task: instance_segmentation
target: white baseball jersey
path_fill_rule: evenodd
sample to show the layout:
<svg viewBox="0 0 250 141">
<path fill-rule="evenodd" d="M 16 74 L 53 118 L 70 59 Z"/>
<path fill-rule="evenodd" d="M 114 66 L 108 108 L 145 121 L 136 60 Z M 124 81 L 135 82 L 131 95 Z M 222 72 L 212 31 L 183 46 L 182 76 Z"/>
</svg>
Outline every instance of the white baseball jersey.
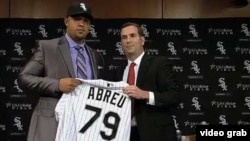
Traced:
<svg viewBox="0 0 250 141">
<path fill-rule="evenodd" d="M 115 82 L 105 81 L 100 79 L 96 80 L 85 80 L 79 79 L 84 82 L 76 88 L 75 91 L 68 94 L 63 94 L 56 106 L 55 111 L 56 117 L 58 121 L 58 125 L 56 137 L 56 141 L 103 141 L 107 140 L 112 141 L 129 141 L 130 137 L 131 119 L 131 100 L 127 95 L 123 94 L 122 89 L 129 84 L 122 82 Z"/>
</svg>

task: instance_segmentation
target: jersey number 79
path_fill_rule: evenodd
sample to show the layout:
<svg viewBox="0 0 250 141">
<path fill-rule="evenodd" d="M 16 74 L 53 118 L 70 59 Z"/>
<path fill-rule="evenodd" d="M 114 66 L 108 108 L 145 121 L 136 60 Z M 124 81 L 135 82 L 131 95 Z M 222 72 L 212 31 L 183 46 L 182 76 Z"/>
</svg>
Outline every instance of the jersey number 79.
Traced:
<svg viewBox="0 0 250 141">
<path fill-rule="evenodd" d="M 103 120 L 103 125 L 104 123 L 105 127 L 112 129 L 112 131 L 110 135 L 107 135 L 104 131 L 100 131 L 100 134 L 103 139 L 107 140 L 111 140 L 115 138 L 117 133 L 117 130 L 119 126 L 120 120 L 120 118 L 118 114 L 110 111 L 106 113 Z M 94 123 L 101 114 L 102 109 L 100 108 L 89 105 L 86 105 L 85 109 L 95 112 L 94 116 L 90 118 L 90 120 L 81 128 L 80 132 L 83 133 Z M 114 123 L 109 123 L 109 118 L 110 118 L 113 117 L 114 119 Z"/>
</svg>

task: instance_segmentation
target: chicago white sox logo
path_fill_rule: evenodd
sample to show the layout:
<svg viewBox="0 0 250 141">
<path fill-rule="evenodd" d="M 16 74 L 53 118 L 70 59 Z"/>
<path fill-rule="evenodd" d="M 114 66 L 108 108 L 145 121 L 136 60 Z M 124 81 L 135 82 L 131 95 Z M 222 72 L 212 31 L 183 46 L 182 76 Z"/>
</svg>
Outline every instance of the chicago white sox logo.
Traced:
<svg viewBox="0 0 250 141">
<path fill-rule="evenodd" d="M 197 64 L 197 61 L 192 61 L 191 64 L 192 65 L 191 70 L 194 70 L 196 74 L 200 74 L 200 69 Z"/>
<path fill-rule="evenodd" d="M 14 88 L 16 88 L 18 92 L 18 93 L 22 93 L 23 91 L 23 90 L 19 88 L 18 84 L 17 79 L 15 79 L 14 84 L 15 84 Z"/>
<path fill-rule="evenodd" d="M 225 82 L 225 78 L 219 78 L 218 82 L 221 84 L 217 85 L 221 87 L 223 91 L 227 91 L 227 86 Z"/>
<path fill-rule="evenodd" d="M 250 111 L 250 97 L 245 97 L 245 102 L 247 102 L 243 105 L 246 105 Z"/>
<path fill-rule="evenodd" d="M 177 52 L 174 46 L 174 43 L 172 42 L 168 42 L 168 46 L 167 44 L 168 48 L 169 52 L 170 51 L 172 55 L 177 55 Z"/>
<path fill-rule="evenodd" d="M 179 125 L 176 119 L 176 116 L 172 115 L 174 122 L 176 130 L 177 129 L 179 129 Z"/>
<path fill-rule="evenodd" d="M 19 131 L 22 131 L 23 129 L 23 124 L 21 122 L 21 118 L 19 117 L 15 117 L 14 120 L 15 124 L 13 125 L 17 127 Z"/>
<path fill-rule="evenodd" d="M 94 27 L 96 27 L 94 25 L 90 25 L 90 27 L 89 31 L 93 38 L 96 38 L 97 36 L 97 32 L 96 32 Z"/>
<path fill-rule="evenodd" d="M 115 49 L 119 51 L 118 52 L 121 54 L 119 55 L 124 55 L 124 53 L 122 47 L 121 42 L 117 42 L 116 45 L 117 48 Z"/>
<path fill-rule="evenodd" d="M 243 68 L 245 69 L 249 72 L 247 73 L 250 73 L 250 60 L 245 60 L 244 63 L 245 67 Z"/>
<path fill-rule="evenodd" d="M 147 29 L 145 24 L 142 24 L 141 27 L 143 31 L 143 33 L 145 37 L 149 37 L 149 33 Z"/>
<path fill-rule="evenodd" d="M 23 56 L 23 51 L 20 45 L 22 44 L 20 42 L 16 42 L 14 45 L 15 49 L 13 50 L 17 52 L 19 56 Z"/>
<path fill-rule="evenodd" d="M 87 9 L 84 3 L 80 3 L 80 7 L 85 11 L 87 11 Z"/>
<path fill-rule="evenodd" d="M 189 27 L 190 31 L 189 31 L 193 36 L 194 37 L 198 37 L 198 32 L 196 30 L 195 25 L 191 24 Z"/>
<path fill-rule="evenodd" d="M 43 37 L 46 38 L 48 37 L 48 32 L 46 30 L 45 25 L 40 25 L 39 28 L 40 31 L 38 33 L 42 34 Z"/>
<path fill-rule="evenodd" d="M 224 115 L 220 115 L 219 120 L 221 121 L 219 123 L 223 125 L 227 125 L 228 124 L 225 118 L 227 117 Z"/>
<path fill-rule="evenodd" d="M 226 54 L 226 50 L 223 45 L 223 43 L 224 42 L 220 41 L 218 42 L 217 43 L 217 47 L 219 47 L 215 50 L 219 50 L 222 55 L 225 55 Z"/>
<path fill-rule="evenodd" d="M 246 35 L 244 36 L 250 37 L 250 32 L 247 26 L 249 25 L 245 24 L 242 24 L 241 27 L 242 28 L 241 32 L 242 32 Z"/>
<path fill-rule="evenodd" d="M 194 103 L 192 104 L 195 108 L 195 109 L 200 111 L 201 110 L 201 106 L 198 101 L 198 97 L 193 97 L 192 102 Z"/>
</svg>

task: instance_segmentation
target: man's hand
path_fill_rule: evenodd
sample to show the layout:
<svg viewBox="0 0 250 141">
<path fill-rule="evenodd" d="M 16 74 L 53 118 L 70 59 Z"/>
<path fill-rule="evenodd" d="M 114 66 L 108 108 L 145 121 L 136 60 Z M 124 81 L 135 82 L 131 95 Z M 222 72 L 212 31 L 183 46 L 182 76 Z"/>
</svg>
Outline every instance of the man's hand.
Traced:
<svg viewBox="0 0 250 141">
<path fill-rule="evenodd" d="M 135 85 L 132 85 L 125 87 L 123 90 L 124 93 L 133 98 L 138 99 L 144 99 L 148 100 L 149 98 L 149 92 L 147 91 L 142 90 L 136 86 Z"/>
<path fill-rule="evenodd" d="M 82 83 L 81 81 L 73 78 L 63 78 L 59 80 L 59 90 L 64 93 L 67 93 L 73 91 L 78 85 Z"/>
</svg>

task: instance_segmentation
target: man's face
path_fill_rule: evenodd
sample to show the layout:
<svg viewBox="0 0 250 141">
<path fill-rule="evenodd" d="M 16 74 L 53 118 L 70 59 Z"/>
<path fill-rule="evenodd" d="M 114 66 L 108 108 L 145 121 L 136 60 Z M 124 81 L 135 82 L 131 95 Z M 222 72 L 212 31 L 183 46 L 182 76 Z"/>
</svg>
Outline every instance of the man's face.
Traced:
<svg viewBox="0 0 250 141">
<path fill-rule="evenodd" d="M 121 30 L 121 39 L 122 47 L 124 52 L 127 56 L 131 56 L 138 57 L 143 51 L 144 50 L 143 47 L 145 41 L 144 37 L 143 37 L 139 35 L 137 27 L 130 25 L 132 26 L 128 26 L 122 29 Z"/>
<path fill-rule="evenodd" d="M 90 20 L 82 16 L 72 16 L 74 17 L 69 16 L 67 17 L 66 17 L 64 21 L 65 21 L 65 24 L 67 28 L 67 32 L 70 37 L 77 42 L 82 42 L 84 40 L 87 35 L 89 31 L 90 25 Z"/>
</svg>

